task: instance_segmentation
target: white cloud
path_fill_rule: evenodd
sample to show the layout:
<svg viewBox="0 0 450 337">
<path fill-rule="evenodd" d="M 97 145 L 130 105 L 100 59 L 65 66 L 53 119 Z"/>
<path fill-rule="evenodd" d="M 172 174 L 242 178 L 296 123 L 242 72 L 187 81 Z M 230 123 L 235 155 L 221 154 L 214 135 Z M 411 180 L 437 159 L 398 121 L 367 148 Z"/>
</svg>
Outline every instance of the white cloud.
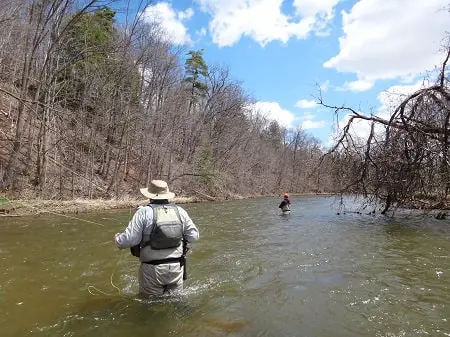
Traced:
<svg viewBox="0 0 450 337">
<path fill-rule="evenodd" d="M 296 102 L 295 107 L 302 108 L 312 108 L 317 107 L 317 105 L 316 101 L 312 100 L 307 100 L 303 99 Z"/>
<path fill-rule="evenodd" d="M 450 17 L 449 11 L 442 8 L 448 6 L 448 0 L 359 0 L 349 12 L 342 11 L 344 36 L 339 39 L 340 45 L 339 53 L 324 63 L 325 67 L 335 69 L 340 72 L 356 73 L 359 80 L 372 81 L 380 79 L 390 79 L 411 77 L 431 69 L 442 61 L 441 44 L 449 27 Z"/>
<path fill-rule="evenodd" d="M 323 128 L 324 127 L 327 125 L 327 122 L 323 121 L 318 121 L 306 120 L 301 123 L 301 125 L 302 129 L 306 130 L 311 129 Z"/>
<path fill-rule="evenodd" d="M 201 38 L 202 37 L 206 36 L 207 32 L 206 28 L 204 27 L 203 26 L 200 30 L 196 31 L 197 36 Z"/>
<path fill-rule="evenodd" d="M 172 8 L 171 4 L 164 2 L 160 2 L 150 6 L 145 10 L 144 15 L 147 20 L 158 23 L 166 33 L 166 38 L 175 44 L 182 45 L 187 44 L 191 44 L 192 40 L 184 23 L 193 17 L 194 12 L 190 7 L 184 11 L 177 11 Z"/>
<path fill-rule="evenodd" d="M 221 47 L 234 45 L 244 36 L 250 37 L 263 46 L 272 41 L 278 40 L 285 43 L 291 38 L 305 38 L 311 33 L 318 35 L 326 34 L 328 24 L 334 15 L 334 6 L 341 0 L 326 0 L 322 1 L 312 0 L 295 0 L 293 4 L 296 12 L 286 15 L 281 11 L 282 0 L 195 0 L 200 6 L 201 10 L 212 16 L 209 26 L 213 41 Z"/>
<path fill-rule="evenodd" d="M 268 119 L 277 121 L 281 125 L 287 127 L 292 127 L 292 123 L 295 119 L 295 115 L 289 111 L 281 107 L 278 102 L 257 102 L 250 105 L 249 104 L 248 109 L 255 113 L 258 113 Z"/>
<path fill-rule="evenodd" d="M 303 115 L 298 118 L 298 119 L 302 121 L 300 124 L 300 126 L 303 130 L 314 129 L 322 128 L 328 125 L 329 123 L 323 120 L 319 121 L 314 121 L 314 120 L 317 116 L 316 114 L 312 113 L 304 113 Z"/>
<path fill-rule="evenodd" d="M 334 15 L 334 8 L 340 0 L 294 0 L 293 5 L 296 10 L 296 12 L 305 18 L 312 17 L 316 19 L 313 25 L 313 30 L 317 35 L 322 36 L 326 36 L 329 32 L 328 27 L 328 23 L 333 19 Z"/>
<path fill-rule="evenodd" d="M 309 113 L 305 113 L 304 115 L 299 118 L 299 119 L 306 120 L 311 120 L 315 118 L 316 116 L 315 114 Z"/>
<path fill-rule="evenodd" d="M 344 91 L 361 92 L 366 91 L 372 88 L 374 84 L 374 82 L 373 81 L 365 80 L 358 80 L 350 82 L 345 82 L 343 86 L 344 87 L 339 87 L 335 89 L 338 91 Z"/>
<path fill-rule="evenodd" d="M 194 13 L 195 12 L 191 9 L 193 8 L 188 8 L 183 12 L 184 11 L 179 11 L 177 14 L 178 19 L 181 21 L 186 20 L 188 20 L 193 17 Z M 168 5 L 167 2 L 166 5 Z"/>
<path fill-rule="evenodd" d="M 322 92 L 327 92 L 329 88 L 330 81 L 328 80 L 325 81 L 319 84 L 319 87 Z"/>
<path fill-rule="evenodd" d="M 407 98 L 407 96 L 424 87 L 425 82 L 419 81 L 411 85 L 396 85 L 389 88 L 385 91 L 379 93 L 377 97 L 381 104 L 377 111 L 377 115 L 381 117 L 386 119 L 390 117 L 392 113 L 403 100 Z"/>
<path fill-rule="evenodd" d="M 377 97 L 380 104 L 376 110 L 374 115 L 387 120 L 390 118 L 392 113 L 403 100 L 408 96 L 424 86 L 424 82 L 420 81 L 410 85 L 396 85 L 391 87 L 386 90 L 379 93 Z M 352 127 L 350 131 L 351 135 L 356 139 L 365 142 L 370 133 L 371 127 L 371 121 L 356 119 L 352 123 Z M 331 144 L 337 140 L 342 130 L 347 124 L 350 118 L 350 114 L 344 114 L 337 124 L 338 128 L 337 132 L 330 136 L 330 140 Z M 384 131 L 384 126 L 378 125 L 375 129 L 376 134 Z M 364 112 L 360 112 L 358 113 L 365 114 Z"/>
<path fill-rule="evenodd" d="M 371 127 L 370 122 L 365 120 L 356 119 L 352 121 L 352 125 L 349 131 L 355 142 L 365 142 L 370 133 Z M 342 133 L 343 128 L 347 125 L 351 115 L 349 113 L 342 116 L 341 120 L 338 121 L 337 124 L 338 129 L 336 131 L 331 137 L 336 142 Z M 362 114 L 364 112 L 358 112 Z"/>
</svg>

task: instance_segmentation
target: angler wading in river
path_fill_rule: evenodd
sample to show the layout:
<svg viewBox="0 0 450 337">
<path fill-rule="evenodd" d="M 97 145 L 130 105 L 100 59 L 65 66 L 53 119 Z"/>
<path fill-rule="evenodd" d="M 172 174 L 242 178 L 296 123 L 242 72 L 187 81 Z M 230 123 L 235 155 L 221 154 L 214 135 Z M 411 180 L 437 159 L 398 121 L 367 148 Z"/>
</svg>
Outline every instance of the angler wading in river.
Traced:
<svg viewBox="0 0 450 337">
<path fill-rule="evenodd" d="M 166 293 L 172 293 L 181 291 L 183 287 L 183 280 L 187 278 L 186 269 L 186 261 L 187 243 L 199 240 L 199 231 L 185 210 L 178 206 L 168 202 L 175 197 L 174 193 L 170 192 L 167 183 L 161 180 L 152 180 L 149 187 L 140 189 L 141 194 L 150 199 L 150 204 L 138 209 L 124 231 L 115 235 L 115 242 L 118 248 L 130 248 L 132 254 L 140 259 L 141 263 L 139 271 L 139 294 L 145 296 L 162 295 Z"/>
<path fill-rule="evenodd" d="M 290 207 L 291 203 L 289 199 L 289 195 L 288 194 L 284 194 L 283 199 L 278 208 L 280 208 L 282 212 L 282 214 L 289 214 L 291 211 Z"/>
</svg>

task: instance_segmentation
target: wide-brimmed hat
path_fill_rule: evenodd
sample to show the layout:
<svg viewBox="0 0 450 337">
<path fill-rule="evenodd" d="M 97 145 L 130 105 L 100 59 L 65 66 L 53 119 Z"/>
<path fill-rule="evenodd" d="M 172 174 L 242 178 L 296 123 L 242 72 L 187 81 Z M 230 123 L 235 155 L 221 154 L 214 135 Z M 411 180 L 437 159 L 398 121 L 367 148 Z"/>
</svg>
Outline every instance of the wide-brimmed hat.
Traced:
<svg viewBox="0 0 450 337">
<path fill-rule="evenodd" d="M 140 191 L 144 196 L 150 199 L 157 200 L 169 199 L 173 199 L 175 195 L 174 193 L 169 191 L 168 185 L 165 181 L 161 180 L 152 180 L 149 187 L 147 188 L 141 188 Z"/>
</svg>

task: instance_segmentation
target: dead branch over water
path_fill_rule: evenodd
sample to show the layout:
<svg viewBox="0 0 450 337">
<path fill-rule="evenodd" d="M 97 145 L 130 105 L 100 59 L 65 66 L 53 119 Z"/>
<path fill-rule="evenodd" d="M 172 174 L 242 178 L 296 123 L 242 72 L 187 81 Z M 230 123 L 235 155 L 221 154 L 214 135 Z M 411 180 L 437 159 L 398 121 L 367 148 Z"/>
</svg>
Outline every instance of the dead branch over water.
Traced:
<svg viewBox="0 0 450 337">
<path fill-rule="evenodd" d="M 340 193 L 362 194 L 369 201 L 382 201 L 382 214 L 394 207 L 408 207 L 444 209 L 448 207 L 448 200 L 450 184 L 449 158 L 450 112 L 450 93 L 448 71 L 448 64 L 450 53 L 450 47 L 442 64 L 439 76 L 435 82 L 405 97 L 387 119 L 372 115 L 366 115 L 350 107 L 328 105 L 319 97 L 319 103 L 323 106 L 334 110 L 336 114 L 343 112 L 348 114 L 349 119 L 335 145 L 326 155 L 334 164 L 334 175 L 340 182 Z M 366 139 L 358 139 L 352 131 L 353 124 L 363 121 L 370 123 L 370 132 Z"/>
</svg>

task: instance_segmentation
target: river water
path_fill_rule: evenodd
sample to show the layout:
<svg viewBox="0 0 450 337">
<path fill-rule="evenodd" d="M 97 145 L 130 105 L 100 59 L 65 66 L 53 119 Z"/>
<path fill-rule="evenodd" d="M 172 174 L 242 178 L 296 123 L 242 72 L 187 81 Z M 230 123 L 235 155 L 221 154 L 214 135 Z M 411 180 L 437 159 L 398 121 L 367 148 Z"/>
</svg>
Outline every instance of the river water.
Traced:
<svg viewBox="0 0 450 337">
<path fill-rule="evenodd" d="M 125 250 L 116 250 L 112 239 L 115 233 L 123 229 L 132 215 L 132 210 L 75 216 L 71 218 L 56 215 L 0 219 L 0 336 L 324 336 L 450 336 L 450 221 L 404 214 L 391 218 L 384 216 L 337 212 L 334 197 L 293 197 L 292 214 L 282 217 L 277 210 L 279 199 L 267 198 L 220 203 L 190 204 L 184 206 L 200 230 L 201 240 L 193 245 L 189 257 L 189 275 L 183 297 L 166 297 L 145 301 L 136 298 L 138 262 Z"/>
</svg>

